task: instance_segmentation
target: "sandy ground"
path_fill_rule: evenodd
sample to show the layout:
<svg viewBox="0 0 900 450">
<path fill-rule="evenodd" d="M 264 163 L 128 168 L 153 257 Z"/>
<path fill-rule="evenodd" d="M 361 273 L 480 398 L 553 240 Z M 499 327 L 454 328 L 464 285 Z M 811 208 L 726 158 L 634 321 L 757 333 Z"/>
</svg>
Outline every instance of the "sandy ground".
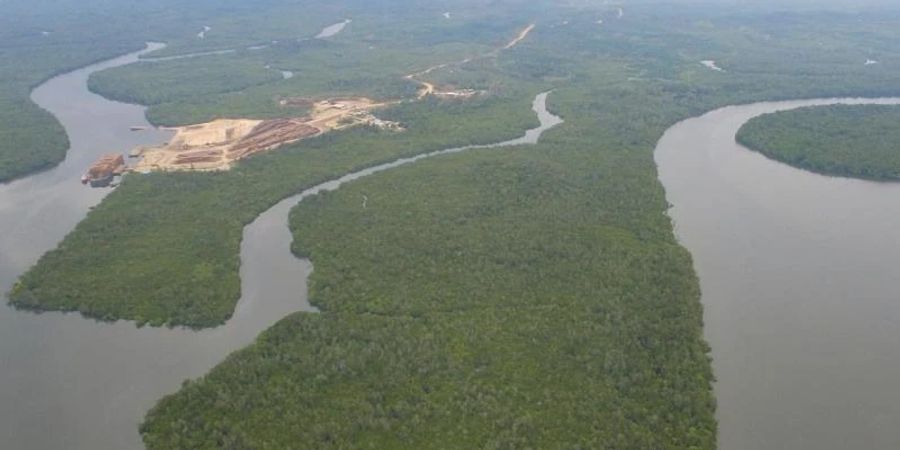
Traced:
<svg viewBox="0 0 900 450">
<path fill-rule="evenodd" d="M 421 99 L 433 93 L 436 89 L 434 84 L 429 82 L 417 79 L 416 77 L 421 75 L 419 74 L 411 74 L 404 77 L 406 79 L 420 84 L 420 87 L 417 93 L 417 99 Z"/>
<path fill-rule="evenodd" d="M 308 116 L 286 119 L 262 120 L 236 119 L 219 119 L 211 122 L 175 128 L 176 133 L 172 140 L 163 146 L 143 149 L 135 153 L 143 158 L 131 170 L 142 173 L 157 171 L 192 170 L 199 171 L 228 170 L 235 161 L 294 142 L 334 130 L 360 125 L 370 125 L 388 129 L 401 130 L 398 124 L 377 119 L 370 111 L 387 104 L 360 97 L 332 99 L 312 103 L 311 111 Z"/>
<path fill-rule="evenodd" d="M 184 168 L 199 170 L 216 170 L 228 167 L 224 155 L 229 147 L 251 132 L 262 121 L 241 119 L 220 119 L 211 122 L 183 127 L 174 128 L 176 133 L 172 140 L 164 146 L 144 149 L 142 153 L 143 158 L 132 170 L 139 172 L 148 172 L 158 170 L 178 169 L 180 165 L 176 161 L 181 157 L 202 152 L 206 153 L 212 161 L 207 162 L 190 164 Z M 219 158 L 212 158 L 217 154 Z"/>
</svg>

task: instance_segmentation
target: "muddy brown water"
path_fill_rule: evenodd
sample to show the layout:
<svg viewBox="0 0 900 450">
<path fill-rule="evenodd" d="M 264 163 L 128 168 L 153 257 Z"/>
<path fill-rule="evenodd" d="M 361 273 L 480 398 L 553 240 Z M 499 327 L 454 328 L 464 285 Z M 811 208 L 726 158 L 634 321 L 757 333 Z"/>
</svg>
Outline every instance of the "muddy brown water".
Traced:
<svg viewBox="0 0 900 450">
<path fill-rule="evenodd" d="M 75 450 L 134 449 L 142 447 L 137 427 L 147 410 L 163 396 L 176 391 L 183 380 L 202 376 L 229 354 L 251 343 L 258 334 L 292 312 L 313 311 L 306 299 L 306 279 L 312 269 L 309 261 L 297 259 L 290 252 L 291 235 L 287 227 L 288 211 L 303 198 L 323 190 L 336 189 L 341 183 L 427 157 L 421 156 L 374 167 L 316 187 L 277 204 L 245 228 L 241 250 L 242 297 L 231 320 L 224 326 L 200 332 L 181 329 L 136 328 L 132 322 L 100 323 L 74 314 L 21 312 L 0 304 L 0 449 L 60 449 Z M 57 117 L 69 134 L 71 147 L 64 162 L 55 168 L 0 187 L 0 290 L 7 293 L 19 275 L 57 244 L 111 190 L 83 188 L 78 181 L 85 168 L 101 154 L 116 151 L 125 152 L 135 146 L 160 144 L 171 137 L 170 133 L 154 130 L 132 133 L 130 126 L 148 126 L 143 107 L 109 101 L 87 91 L 86 82 L 91 72 L 136 62 L 141 54 L 163 47 L 154 43 L 146 49 L 50 79 L 33 92 L 32 99 Z M 545 108 L 546 93 L 536 98 L 534 106 L 542 125 L 521 138 L 496 145 L 534 144 L 542 132 L 559 122 Z M 474 148 L 465 147 L 426 155 L 431 156 Z"/>
<path fill-rule="evenodd" d="M 900 186 L 816 175 L 780 164 L 736 145 L 733 138 L 739 126 L 758 114 L 809 105 L 841 103 L 900 103 L 900 99 L 871 101 L 850 99 L 755 104 L 721 109 L 676 125 L 662 138 L 655 153 L 679 238 L 693 254 L 703 290 L 707 338 L 713 347 L 722 449 L 788 448 L 793 449 L 900 449 L 900 289 Z M 99 323 L 74 314 L 20 312 L 0 305 L 0 440 L 3 449 L 125 449 L 141 447 L 136 427 L 146 411 L 162 396 L 175 391 L 184 379 L 198 377 L 281 318 L 295 311 L 312 310 L 306 299 L 306 279 L 312 268 L 308 261 L 296 259 L 289 252 L 291 236 L 286 226 L 288 212 L 299 200 L 358 178 L 432 156 L 477 148 L 463 147 L 396 161 L 351 174 L 280 202 L 245 229 L 241 250 L 242 298 L 231 321 L 221 328 L 200 332 L 176 329 L 135 328 L 131 322 Z M 53 78 L 33 91 L 33 100 L 59 118 L 69 134 L 72 146 L 65 161 L 55 168 L 0 187 L 0 290 L 7 291 L 21 273 L 60 241 L 109 190 L 86 189 L 77 183 L 82 172 L 99 154 L 163 142 L 171 136 L 161 131 L 130 132 L 129 126 L 147 126 L 142 107 L 108 101 L 87 91 L 86 80 L 92 72 L 135 62 L 141 51 Z M 533 104 L 542 125 L 521 138 L 497 146 L 535 143 L 542 132 L 560 122 L 545 109 L 546 93 Z"/>
<path fill-rule="evenodd" d="M 712 348 L 721 448 L 727 450 L 791 449 L 795 450 L 900 449 L 900 253 L 900 183 L 885 184 L 813 174 L 770 160 L 735 143 L 734 135 L 748 119 L 768 112 L 824 104 L 900 104 L 900 99 L 833 99 L 756 104 L 723 108 L 680 123 L 668 130 L 656 148 L 655 158 L 670 204 L 677 237 L 691 251 L 700 280 L 705 314 L 705 335 Z"/>
<path fill-rule="evenodd" d="M 793 449 L 900 449 L 900 293 L 900 186 L 821 176 L 784 166 L 738 146 L 732 138 L 742 123 L 762 113 L 817 104 L 850 103 L 900 103 L 896 100 L 829 100 L 759 104 L 725 108 L 675 125 L 660 142 L 655 154 L 679 238 L 693 254 L 704 294 L 706 336 L 713 349 L 722 449 L 788 448 Z M 249 344 L 262 331 L 292 311 L 312 310 L 306 299 L 306 280 L 312 265 L 291 255 L 287 213 L 299 200 L 358 178 L 432 156 L 475 148 L 466 146 L 377 166 L 316 187 L 279 203 L 245 228 L 241 251 L 242 298 L 231 321 L 221 328 L 200 332 L 176 329 L 135 328 L 131 322 L 99 323 L 74 314 L 20 312 L 0 305 L 0 442 L 3 449 L 125 449 L 141 447 L 136 427 L 146 411 L 163 395 L 176 391 L 182 380 L 202 375 L 231 352 Z M 60 241 L 109 190 L 86 189 L 77 182 L 82 172 L 99 154 L 163 142 L 171 136 L 161 131 L 130 132 L 129 126 L 147 126 L 142 107 L 108 101 L 87 91 L 86 82 L 91 72 L 135 62 L 141 51 L 53 78 L 33 91 L 33 100 L 59 118 L 69 134 L 72 146 L 65 161 L 55 168 L 0 187 L 0 290 L 7 291 L 21 273 Z M 533 105 L 543 124 L 522 138 L 496 145 L 534 144 L 542 132 L 559 122 L 545 110 L 546 94 L 541 94 Z"/>
</svg>

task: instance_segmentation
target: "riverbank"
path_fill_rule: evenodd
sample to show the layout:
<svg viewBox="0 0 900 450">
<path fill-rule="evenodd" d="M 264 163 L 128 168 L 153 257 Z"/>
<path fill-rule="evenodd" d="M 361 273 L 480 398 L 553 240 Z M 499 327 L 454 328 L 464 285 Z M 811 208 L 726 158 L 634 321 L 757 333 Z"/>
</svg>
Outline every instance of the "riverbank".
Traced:
<svg viewBox="0 0 900 450">
<path fill-rule="evenodd" d="M 687 254 L 675 244 L 666 219 L 642 222 L 640 230 L 621 224 L 622 215 L 610 216 L 611 198 L 599 194 L 616 174 L 642 185 L 633 168 L 599 164 L 590 138 L 575 132 L 568 119 L 535 144 L 447 154 L 355 181 L 334 192 L 304 199 L 291 214 L 295 253 L 309 256 L 317 267 L 310 284 L 310 301 L 322 312 L 289 316 L 207 375 L 163 400 L 149 414 L 141 430 L 149 449 L 211 446 L 224 434 L 239 445 L 307 448 L 372 446 L 396 449 L 476 448 L 489 443 L 494 446 L 657 448 L 677 442 L 688 448 L 714 448 L 715 436 L 707 350 L 700 337 L 700 311 Z M 571 121 L 583 126 L 586 119 L 572 116 Z M 655 202 L 642 203 L 652 209 L 662 205 Z M 585 139 L 577 145 L 566 137 Z"/>
<path fill-rule="evenodd" d="M 70 144 L 63 127 L 47 112 L 33 102 L 32 94 L 34 89 L 54 77 L 140 48 L 138 44 L 119 41 L 107 42 L 102 46 L 85 46 L 80 43 L 60 42 L 45 46 L 36 47 L 27 41 L 27 37 L 13 34 L 3 36 L 4 44 L 0 51 L 0 100 L 0 185 L 7 184 L 36 173 L 54 168 L 64 160 Z"/>
<path fill-rule="evenodd" d="M 154 314 L 161 324 L 173 310 L 189 310 L 178 318 L 185 320 L 226 314 L 246 285 L 237 283 L 239 247 L 244 226 L 280 199 L 322 181 L 371 165 L 421 152 L 476 142 L 491 142 L 516 136 L 534 120 L 526 105 L 533 93 L 555 87 L 551 107 L 568 120 L 559 131 L 548 134 L 540 148 L 525 148 L 528 158 L 516 155 L 470 156 L 480 165 L 468 166 L 469 155 L 445 166 L 433 159 L 421 170 L 416 167 L 396 185 L 384 180 L 365 185 L 390 194 L 382 197 L 371 191 L 340 191 L 323 196 L 317 207 L 332 218 L 356 213 L 358 209 L 379 213 L 379 203 L 390 199 L 392 206 L 373 217 L 384 229 L 397 219 L 398 228 L 423 222 L 440 230 L 468 226 L 509 245 L 488 248 L 497 252 L 482 251 L 475 263 L 492 262 L 517 274 L 527 274 L 521 283 L 508 283 L 511 293 L 545 277 L 553 276 L 558 288 L 546 295 L 548 305 L 576 306 L 570 308 L 558 307 L 545 320 L 563 318 L 544 327 L 519 328 L 519 323 L 544 319 L 545 310 L 527 308 L 525 316 L 510 315 L 493 322 L 486 316 L 444 335 L 456 346 L 431 348 L 451 350 L 440 355 L 459 355 L 464 362 L 469 348 L 476 362 L 510 361 L 504 357 L 492 360 L 490 348 L 466 345 L 470 330 L 499 330 L 497 334 L 482 337 L 517 338 L 533 338 L 549 356 L 570 355 L 566 361 L 578 370 L 594 370 L 600 375 L 587 381 L 603 379 L 597 398 L 586 397 L 583 384 L 571 390 L 589 401 L 576 410 L 604 416 L 598 421 L 594 415 L 572 418 L 565 409 L 541 424 L 567 420 L 583 424 L 610 424 L 610 429 L 584 428 L 584 434 L 571 431 L 576 427 L 562 426 L 571 437 L 596 432 L 597 444 L 580 442 L 575 444 L 591 447 L 616 443 L 623 448 L 662 447 L 669 443 L 651 442 L 669 434 L 673 441 L 697 443 L 702 449 L 715 447 L 715 423 L 712 417 L 713 404 L 708 391 L 711 376 L 700 330 L 699 295 L 689 255 L 675 243 L 669 220 L 662 213 L 668 208 L 652 162 L 652 147 L 668 126 L 679 120 L 723 105 L 749 102 L 763 98 L 780 98 L 849 92 L 872 95 L 895 91 L 898 82 L 890 73 L 866 69 L 866 73 L 841 72 L 845 76 L 835 78 L 833 68 L 842 67 L 841 52 L 803 48 L 809 59 L 790 58 L 797 48 L 782 48 L 767 42 L 764 49 L 748 48 L 747 40 L 728 41 L 730 35 L 715 30 L 735 30 L 731 11 L 724 20 L 710 18 L 719 28 L 692 28 L 684 33 L 674 31 L 705 18 L 704 11 L 685 13 L 685 21 L 659 21 L 663 15 L 634 9 L 618 30 L 616 24 L 597 28 L 595 23 L 573 20 L 567 27 L 541 29 L 540 39 L 529 41 L 528 51 L 515 51 L 485 65 L 468 65 L 438 74 L 449 84 L 468 85 L 472 80 L 494 87 L 499 97 L 475 98 L 470 102 L 440 102 L 430 100 L 390 110 L 390 120 L 415 124 L 422 134 L 407 133 L 393 136 L 360 129 L 317 138 L 242 162 L 238 177 L 231 173 L 155 175 L 134 178 L 135 185 L 125 184 L 96 209 L 105 221 L 96 222 L 90 216 L 61 247 L 63 255 L 56 254 L 58 291 L 78 296 L 73 303 L 105 307 L 104 301 L 123 301 L 140 310 L 142 320 L 148 320 L 145 311 Z M 385 283 L 399 272 L 380 272 L 410 261 L 409 256 L 443 258 L 447 268 L 465 270 L 470 266 L 452 265 L 474 241 L 461 234 L 436 245 L 443 253 L 428 253 L 427 240 L 405 241 L 412 233 L 374 235 L 365 231 L 331 240 L 331 245 L 360 242 L 368 250 L 383 250 L 382 241 L 390 251 L 427 249 L 423 251 L 406 251 L 386 265 L 378 252 L 369 253 L 367 259 L 345 258 L 358 252 L 354 247 L 320 253 L 320 259 L 340 256 L 332 272 L 352 282 L 374 280 L 379 283 L 348 284 L 341 292 L 324 284 L 316 305 L 326 304 L 377 311 L 406 306 L 402 299 L 436 299 L 428 296 L 484 281 L 487 286 L 483 292 L 493 292 L 489 300 L 501 304 L 510 300 L 492 284 L 493 278 L 479 278 L 479 272 L 461 272 L 468 276 L 443 279 L 445 264 L 414 264 L 414 269 L 431 269 L 420 277 L 435 284 L 412 282 Z M 47 394 L 37 389 L 18 389 L 23 392 L 39 393 L 38 401 L 54 402 L 60 387 L 91 376 L 90 370 L 110 370 L 109 379 L 93 374 L 97 384 L 106 380 L 107 389 L 99 388 L 91 378 L 76 390 L 87 392 L 85 402 L 72 401 L 65 415 L 84 415 L 109 398 L 130 402 L 132 398 L 112 375 L 139 369 L 149 372 L 136 374 L 137 383 L 127 388 L 143 392 L 169 380 L 171 358 L 190 347 L 190 341 L 176 342 L 179 347 L 160 356 L 152 343 L 150 351 L 127 339 L 83 339 L 60 332 L 58 337 L 41 337 L 24 343 L 14 341 L 5 351 L 12 353 L 38 350 L 37 354 L 74 355 L 61 364 L 61 355 L 42 366 L 22 355 L 22 374 L 59 372 L 57 362 L 67 368 L 85 354 L 117 357 L 130 349 L 134 360 L 99 361 L 93 368 L 75 367 L 55 383 L 40 381 Z M 325 315 L 293 315 L 261 339 L 273 336 L 286 344 L 320 345 L 305 352 L 331 355 L 346 349 L 334 348 L 335 353 L 327 352 L 326 342 L 349 342 L 367 332 L 392 331 L 389 327 L 378 328 L 375 319 L 420 318 L 416 309 L 409 316 L 378 315 L 361 326 L 360 334 L 335 337 L 328 321 L 319 328 L 302 329 L 304 323 Z M 410 350 L 391 367 L 405 369 L 418 362 L 412 357 L 416 348 L 403 347 L 419 341 L 403 338 L 428 336 L 436 329 L 435 320 L 405 334 L 378 337 L 384 348 Z M 834 40 L 853 49 L 861 44 L 853 38 L 861 17 L 853 16 L 847 29 L 818 16 L 811 19 L 813 30 L 827 28 L 829 37 L 844 32 L 847 40 Z M 517 424 L 512 435 L 533 443 L 528 413 L 542 408 L 530 402 L 521 416 L 499 421 L 499 426 Z M 587 247 L 566 236 L 583 237 L 598 243 L 591 253 L 583 255 L 583 264 L 560 274 L 552 263 L 578 254 Z M 610 338 L 603 346 L 586 345 L 583 336 L 566 335 L 571 329 L 580 332 L 597 331 L 590 326 L 609 322 Z M 243 111 L 247 103 L 227 103 L 239 96 L 271 103 L 272 91 L 256 90 L 217 97 L 233 111 Z M 722 59 L 728 74 L 714 73 L 696 63 L 702 58 L 722 52 L 742 56 L 741 60 Z M 282 261 L 288 269 L 277 274 L 292 280 L 271 287 L 286 292 L 303 292 L 289 254 Z M 450 188 L 436 192 L 419 188 L 422 179 L 457 175 L 465 183 L 445 182 Z M 790 36 L 805 36 L 802 42 L 810 42 L 810 30 L 798 16 L 789 27 L 779 30 Z M 310 232 L 320 237 L 357 231 L 353 228 L 326 227 L 307 223 Z M 689 37 L 692 45 L 719 47 L 713 52 L 709 47 L 680 59 L 677 47 Z M 327 417 L 317 416 L 315 422 L 305 422 L 278 436 L 289 436 L 292 430 L 311 430 L 315 425 L 332 426 Z M 332 384 L 346 374 L 327 371 L 342 367 L 325 361 L 321 372 Z M 308 84 L 316 87 L 307 74 L 299 72 L 292 90 Z M 238 367 L 248 374 L 258 374 L 272 365 L 249 365 Z M 759 30 L 774 26 L 768 16 L 746 26 Z M 673 351 L 659 344 L 672 342 L 673 334 L 688 344 Z M 473 288 L 452 297 L 463 304 L 480 291 Z M 545 384 L 557 388 L 556 372 L 551 372 L 535 390 L 541 392 Z M 198 423 L 195 419 L 206 416 L 199 407 L 196 414 L 186 416 L 192 424 L 218 426 L 215 422 Z M 253 291 L 266 303 L 269 285 L 256 284 Z M 242 301 L 237 304 L 234 320 L 254 309 Z M 72 322 L 105 330 L 112 328 L 72 316 Z M 96 242 L 104 242 L 104 254 L 117 256 L 108 262 L 98 257 Z M 188 104 L 186 108 L 222 112 L 208 104 Z M 94 258 L 71 258 L 73 241 L 80 251 Z M 246 362 L 256 349 L 271 350 L 262 344 L 246 351 L 250 356 L 234 356 Z M 308 359 L 279 360 L 287 366 L 307 364 Z M 420 64 L 410 64 L 408 72 L 435 62 L 424 57 Z M 766 74 L 746 68 L 767 65 L 776 69 Z M 87 261 L 91 266 L 71 271 L 72 261 Z M 129 407 L 108 409 L 127 419 Z M 288 306 L 296 308 L 296 298 L 275 298 L 275 302 L 285 301 Z M 561 395 L 541 400 L 565 403 L 570 397 Z M 27 403 L 30 395 L 22 394 L 9 404 Z M 881 31 L 890 37 L 897 27 L 889 23 Z M 659 410 L 674 409 L 686 414 L 659 415 Z M 144 330 L 143 337 L 174 330 Z M 484 389 L 482 398 L 497 398 L 490 389 Z M 449 288 L 410 293 L 420 287 Z M 539 226 L 527 227 L 533 217 L 542 219 Z M 108 289 L 105 299 L 95 294 L 98 288 Z M 81 400 L 78 391 L 62 401 Z M 355 55 L 370 51 L 368 46 L 360 45 Z M 471 374 L 484 365 L 464 366 Z M 360 60 L 349 56 L 343 59 L 357 66 Z M 524 258 L 508 257 L 521 248 Z M 12 380 L 9 386 L 22 388 L 21 380 Z M 14 426 L 26 423 L 24 418 L 14 417 Z M 105 423 L 93 429 L 99 429 L 119 429 Z M 521 243 L 541 243 L 535 250 Z M 21 432 L 31 437 L 43 429 Z M 513 336 L 501 334 L 507 329 L 519 332 Z M 694 423 L 677 421 L 684 417 L 695 418 Z M 340 415 L 338 426 L 345 424 L 347 415 Z M 453 437 L 463 434 L 460 428 L 451 430 Z M 327 274 L 327 266 L 318 266 L 318 273 Z M 581 323 L 581 314 L 596 315 Z M 541 267 L 540 271 L 527 273 L 527 267 Z M 415 195 L 420 192 L 431 194 L 424 200 Z M 371 77 L 355 77 L 371 85 Z M 529 292 L 522 292 L 521 298 L 534 299 Z M 890 56 L 884 55 L 884 67 L 889 67 Z M 244 397 L 256 401 L 262 397 L 252 394 Z M 43 417 L 26 411 L 22 417 Z M 210 331 L 211 337 L 229 325 Z M 34 348 L 46 342 L 50 350 Z M 48 420 L 33 420 L 34 424 L 45 425 Z M 409 208 L 404 209 L 403 198 L 409 198 Z M 519 228 L 502 227 L 509 221 Z M 217 350 L 202 353 L 202 357 L 215 354 Z M 34 320 L 58 316 L 50 313 Z M 277 398 L 290 398 L 273 390 Z M 650 36 L 663 36 L 667 39 L 646 39 Z M 316 386 L 306 392 L 321 393 Z M 376 405 L 383 406 L 379 398 L 373 398 Z M 396 345 L 390 339 L 405 339 Z M 96 426 L 93 417 L 84 420 Z M 676 420 L 674 431 L 666 430 Z M 265 422 L 277 427 L 278 420 Z M 376 359 L 371 367 L 382 367 Z M 351 81 L 343 87 L 360 85 Z M 363 226 L 366 222 L 343 224 Z M 352 399 L 369 399 L 364 394 Z M 333 43 L 314 42 L 325 47 Z M 526 445 L 517 440 L 511 446 Z M 151 361 L 136 360 L 143 355 Z M 344 318 L 353 318 L 351 309 Z M 555 347 L 546 342 L 564 343 Z M 293 356 L 304 352 L 284 352 Z M 309 67 L 322 67 L 311 61 Z M 316 374 L 303 380 L 316 380 Z M 335 205 L 346 205 L 344 212 Z M 406 28 L 398 34 L 408 36 Z M 575 230 L 565 227 L 580 224 Z M 484 267 L 473 263 L 471 269 Z M 482 30 L 483 25 L 468 28 Z M 297 374 L 287 368 L 285 374 Z M 144 378 L 156 375 L 160 380 Z M 251 382 L 240 386 L 258 386 Z M 646 358 L 632 358 L 633 353 Z M 500 408 L 502 414 L 512 409 Z M 674 366 L 685 370 L 668 370 Z M 455 245 L 440 248 L 443 243 Z M 632 75 L 645 74 L 643 79 Z"/>
<path fill-rule="evenodd" d="M 159 172 L 125 178 L 120 186 L 89 214 L 74 233 L 68 235 L 58 248 L 45 254 L 35 266 L 24 275 L 10 300 L 24 307 L 36 306 L 43 310 L 78 311 L 92 318 L 136 320 L 139 324 L 187 326 L 201 328 L 224 324 L 231 316 L 240 296 L 239 261 L 238 255 L 243 227 L 280 200 L 317 184 L 367 166 L 449 147 L 496 142 L 516 136 L 536 121 L 529 107 L 528 92 L 517 98 L 494 97 L 459 103 L 450 109 L 439 103 L 421 102 L 405 103 L 383 113 L 385 119 L 408 124 L 408 130 L 400 134 L 368 127 L 317 137 L 248 159 L 227 172 Z M 104 236 L 103 258 L 97 258 L 96 240 L 91 236 Z M 63 285 L 66 295 L 55 295 Z M 106 279 L 98 289 L 98 276 Z"/>
<path fill-rule="evenodd" d="M 893 106 L 832 105 L 823 107 L 807 108 L 764 115 L 750 120 L 737 132 L 737 141 L 743 145 L 774 159 L 796 167 L 831 176 L 841 176 L 878 181 L 900 181 L 900 133 L 896 126 L 900 118 L 900 108 Z"/>
<path fill-rule="evenodd" d="M 136 349 L 143 349 L 152 332 L 135 335 L 133 325 L 98 326 L 78 316 L 51 313 L 39 315 L 17 311 L 4 303 L 0 308 L 0 363 L 5 369 L 0 374 L 0 438 L 9 449 L 54 448 L 93 449 L 100 448 L 135 448 L 140 442 L 132 427 L 156 398 L 178 386 L 180 374 L 165 375 L 165 368 L 171 361 L 161 353 L 155 362 L 142 359 L 153 352 L 134 353 Z M 152 130 L 136 133 L 129 131 L 130 126 L 147 125 L 143 107 L 110 102 L 86 91 L 87 76 L 96 71 L 136 61 L 140 55 L 156 49 L 152 47 L 56 76 L 35 89 L 31 95 L 36 104 L 53 114 L 69 134 L 70 148 L 62 162 L 53 168 L 0 186 L 0 226 L 5 231 L 0 237 L 0 291 L 7 293 L 18 277 L 37 261 L 43 253 L 55 247 L 110 191 L 83 188 L 78 181 L 86 168 L 107 149 L 162 142 L 169 134 Z M 133 372 L 164 372 L 143 378 Z M 173 351 L 163 342 L 159 342 L 159 351 Z M 116 395 L 116 402 L 110 402 L 108 395 Z M 170 358 L 179 358 L 175 350 Z M 76 383 L 78 389 L 66 389 Z M 55 431 L 47 434 L 48 425 Z"/>
<path fill-rule="evenodd" d="M 229 308 L 227 325 L 204 332 L 176 329 L 135 328 L 131 322 L 99 323 L 77 316 L 55 313 L 34 314 L 16 311 L 6 306 L 0 309 L 0 358 L 4 366 L 16 369 L 0 373 L 0 397 L 7 399 L 0 408 L 0 434 L 9 448 L 58 448 L 81 449 L 141 447 L 135 427 L 140 417 L 164 394 L 174 392 L 184 379 L 200 377 L 231 352 L 249 344 L 259 333 L 292 312 L 310 309 L 305 300 L 305 280 L 312 268 L 289 253 L 289 240 L 270 247 L 277 230 L 289 236 L 286 226 L 287 205 L 280 219 L 263 214 L 246 230 L 241 252 L 247 263 L 241 266 L 240 303 Z M 54 78 L 35 92 L 35 99 L 58 117 L 72 137 L 72 148 L 65 162 L 53 170 L 0 187 L 0 199 L 7 207 L 0 212 L 0 221 L 8 222 L 7 231 L 0 239 L 0 278 L 5 290 L 45 251 L 50 249 L 110 191 L 81 188 L 77 183 L 78 177 L 100 148 L 145 145 L 168 139 L 170 133 L 153 131 L 143 117 L 143 107 L 108 101 L 87 91 L 86 81 L 91 72 L 135 61 L 142 51 Z M 129 130 L 134 126 L 145 126 L 151 130 L 136 133 Z M 133 264 L 124 263 L 118 267 L 136 270 Z M 78 389 L 59 389 L 77 382 Z M 112 113 L 117 120 L 99 119 Z M 56 433 L 44 432 L 49 423 Z M 263 264 L 255 270 L 252 260 Z M 256 252 L 256 257 L 243 255 Z"/>
<path fill-rule="evenodd" d="M 900 220 L 897 204 L 900 186 L 824 176 L 796 169 L 739 146 L 733 139 L 739 128 L 754 117 L 783 110 L 837 104 L 900 104 L 900 99 L 830 99 L 753 104 L 723 108 L 680 123 L 668 130 L 656 148 L 656 159 L 679 240 L 691 251 L 703 294 L 705 335 L 712 347 L 721 449 L 752 450 L 763 448 L 794 448 L 798 449 L 895 448 L 900 446 L 900 432 L 886 425 L 900 419 L 900 400 L 895 380 L 900 379 L 900 357 L 893 320 L 900 312 L 894 300 L 900 296 L 895 280 L 900 257 L 900 234 L 894 225 Z"/>
</svg>

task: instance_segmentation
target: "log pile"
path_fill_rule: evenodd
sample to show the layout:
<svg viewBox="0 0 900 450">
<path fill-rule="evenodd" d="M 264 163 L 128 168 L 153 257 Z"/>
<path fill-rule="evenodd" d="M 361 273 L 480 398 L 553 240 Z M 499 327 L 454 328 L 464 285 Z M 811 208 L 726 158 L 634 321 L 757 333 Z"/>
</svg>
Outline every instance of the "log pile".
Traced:
<svg viewBox="0 0 900 450">
<path fill-rule="evenodd" d="M 274 119 L 265 121 L 254 127 L 250 132 L 231 147 L 228 151 L 229 159 L 236 160 L 244 158 L 253 154 L 271 149 L 281 145 L 290 143 L 319 134 L 320 130 L 313 126 L 309 125 L 298 119 Z"/>
<path fill-rule="evenodd" d="M 124 157 L 120 154 L 107 154 L 98 159 L 88 170 L 86 175 L 91 179 L 98 179 L 114 175 L 120 175 L 125 167 Z"/>
<path fill-rule="evenodd" d="M 211 163 L 219 162 L 222 158 L 223 153 L 222 150 L 214 149 L 212 150 L 202 150 L 185 152 L 178 154 L 175 160 L 175 164 L 183 165 L 184 164 Z"/>
</svg>

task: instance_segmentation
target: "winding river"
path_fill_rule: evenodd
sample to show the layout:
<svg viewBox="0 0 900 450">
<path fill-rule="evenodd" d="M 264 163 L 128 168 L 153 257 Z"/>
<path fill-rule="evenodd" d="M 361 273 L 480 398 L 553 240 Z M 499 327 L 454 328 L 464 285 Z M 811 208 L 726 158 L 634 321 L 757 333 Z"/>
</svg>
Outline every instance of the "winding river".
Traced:
<svg viewBox="0 0 900 450">
<path fill-rule="evenodd" d="M 900 241 L 900 183 L 886 184 L 817 175 L 781 164 L 735 144 L 734 136 L 742 124 L 761 114 L 807 106 L 833 104 L 900 104 L 900 99 L 833 99 L 756 104 L 723 108 L 680 123 L 668 130 L 655 151 L 660 177 L 667 193 L 677 236 L 692 253 L 701 284 L 705 316 L 705 335 L 712 348 L 721 448 L 727 450 L 791 449 L 795 450 L 900 449 Z"/>
<path fill-rule="evenodd" d="M 142 448 L 136 426 L 156 400 L 177 390 L 184 379 L 200 377 L 230 353 L 250 344 L 257 335 L 291 312 L 313 311 L 306 299 L 306 279 L 312 269 L 309 261 L 297 259 L 290 252 L 291 235 L 286 225 L 289 210 L 303 198 L 367 175 L 440 154 L 457 152 L 478 147 L 461 147 L 408 158 L 353 173 L 280 202 L 245 228 L 241 251 L 242 296 L 232 319 L 224 326 L 200 332 L 181 329 L 136 328 L 132 322 L 99 323 L 74 314 L 20 312 L 0 304 L 0 447 L 7 449 L 42 449 L 93 450 Z M 7 293 L 16 279 L 44 253 L 53 248 L 110 190 L 84 188 L 78 181 L 85 168 L 101 154 L 113 151 L 124 152 L 138 145 L 160 144 L 171 137 L 166 131 L 131 132 L 129 126 L 148 126 L 143 107 L 109 101 L 86 90 L 90 73 L 135 62 L 140 55 L 163 47 L 152 43 L 147 49 L 58 76 L 34 90 L 32 97 L 37 104 L 54 114 L 67 130 L 71 145 L 65 161 L 55 168 L 0 187 L 0 290 Z M 540 94 L 533 105 L 542 125 L 518 139 L 485 147 L 535 143 L 543 131 L 561 122 L 545 109 L 546 94 Z"/>
<path fill-rule="evenodd" d="M 692 252 L 703 290 L 707 338 L 713 349 L 721 448 L 728 450 L 780 448 L 801 449 L 900 448 L 900 282 L 900 185 L 827 177 L 791 168 L 739 147 L 733 138 L 740 125 L 759 114 L 805 106 L 844 103 L 900 104 L 900 100 L 831 99 L 745 105 L 720 109 L 673 126 L 660 141 L 655 154 L 679 239 Z M 278 203 L 245 228 L 241 251 L 242 296 L 234 316 L 225 326 L 201 332 L 178 329 L 135 328 L 131 322 L 98 323 L 73 314 L 19 312 L 0 305 L 0 441 L 5 449 L 125 449 L 141 447 L 136 425 L 159 398 L 176 390 L 184 379 L 201 376 L 228 354 L 249 344 L 258 334 L 292 311 L 313 311 L 304 296 L 311 264 L 290 254 L 291 235 L 286 225 L 288 212 L 298 201 L 353 180 L 432 156 L 480 148 L 469 146 L 429 153 L 366 169 L 318 186 Z M 56 116 L 68 132 L 72 146 L 65 161 L 55 168 L 0 187 L 0 290 L 7 291 L 18 276 L 63 238 L 109 190 L 85 189 L 77 183 L 80 174 L 99 154 L 163 142 L 171 136 L 161 131 L 130 132 L 129 126 L 148 126 L 142 107 L 109 101 L 86 91 L 86 81 L 91 72 L 136 62 L 141 54 L 160 48 L 155 43 L 146 49 L 53 78 L 33 91 L 33 100 Z M 530 144 L 562 120 L 546 111 L 547 92 L 536 97 L 533 107 L 542 124 L 521 138 L 484 147 Z"/>
</svg>

